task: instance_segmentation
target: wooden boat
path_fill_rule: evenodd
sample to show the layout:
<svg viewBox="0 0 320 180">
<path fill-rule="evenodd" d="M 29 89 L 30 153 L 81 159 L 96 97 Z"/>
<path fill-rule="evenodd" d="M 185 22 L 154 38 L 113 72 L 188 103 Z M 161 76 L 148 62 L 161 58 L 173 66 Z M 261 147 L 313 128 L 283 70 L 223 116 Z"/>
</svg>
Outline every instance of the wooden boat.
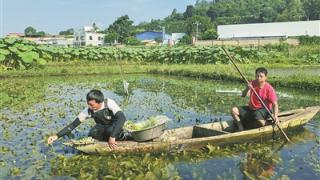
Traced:
<svg viewBox="0 0 320 180">
<path fill-rule="evenodd" d="M 146 142 L 124 141 L 117 141 L 118 145 L 115 150 L 111 150 L 108 146 L 106 142 L 103 142 L 92 139 L 88 141 L 74 140 L 64 143 L 64 145 L 69 146 L 88 154 L 96 154 L 101 155 L 106 154 L 110 154 L 110 152 L 147 152 L 162 151 L 171 152 L 203 147 L 208 144 L 219 145 L 244 142 L 256 138 L 260 138 L 271 135 L 273 131 L 278 131 L 277 126 L 268 125 L 263 127 L 242 131 L 238 132 L 231 121 L 222 121 L 211 123 L 198 125 L 179 128 L 175 129 L 165 130 L 163 134 L 159 138 Z M 320 109 L 320 106 L 314 106 L 301 109 L 298 109 L 287 111 L 280 113 L 279 118 L 281 122 L 281 127 L 287 131 L 291 128 L 302 126 L 315 116 Z"/>
</svg>

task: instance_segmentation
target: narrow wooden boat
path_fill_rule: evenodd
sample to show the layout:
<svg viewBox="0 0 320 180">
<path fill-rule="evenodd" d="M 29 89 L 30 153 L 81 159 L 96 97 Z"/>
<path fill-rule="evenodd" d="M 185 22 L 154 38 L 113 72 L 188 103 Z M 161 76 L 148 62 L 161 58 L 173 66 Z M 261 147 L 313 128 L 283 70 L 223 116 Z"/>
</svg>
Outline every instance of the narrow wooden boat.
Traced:
<svg viewBox="0 0 320 180">
<path fill-rule="evenodd" d="M 110 154 L 110 152 L 144 152 L 165 151 L 169 152 L 185 150 L 193 148 L 198 148 L 206 146 L 208 144 L 219 145 L 244 142 L 256 138 L 261 138 L 267 136 L 278 130 L 277 126 L 268 125 L 263 127 L 237 132 L 236 129 L 231 121 L 222 121 L 211 123 L 198 125 L 179 128 L 175 129 L 165 130 L 163 134 L 159 138 L 146 142 L 124 141 L 117 141 L 118 145 L 115 150 L 111 150 L 108 146 L 106 142 L 97 141 L 93 139 L 81 140 L 74 140 L 64 143 L 64 145 L 69 146 L 88 154 L 96 154 L 101 155 L 106 154 Z M 281 127 L 287 131 L 291 128 L 302 126 L 315 116 L 320 109 L 320 106 L 314 106 L 301 109 L 298 109 L 287 111 L 280 113 L 279 118 L 281 122 Z"/>
</svg>

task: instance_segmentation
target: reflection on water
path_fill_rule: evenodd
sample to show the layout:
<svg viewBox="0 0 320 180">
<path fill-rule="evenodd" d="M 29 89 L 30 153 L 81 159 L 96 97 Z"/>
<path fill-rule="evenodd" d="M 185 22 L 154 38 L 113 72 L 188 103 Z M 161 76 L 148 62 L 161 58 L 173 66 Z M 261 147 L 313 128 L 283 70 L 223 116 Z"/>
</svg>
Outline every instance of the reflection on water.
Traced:
<svg viewBox="0 0 320 180">
<path fill-rule="evenodd" d="M 106 76 L 31 78 L 1 80 L 0 92 L 1 96 L 0 125 L 0 178 L 19 177 L 26 177 L 49 178 L 53 176 L 91 178 L 147 177 L 151 179 L 157 177 L 170 178 L 199 179 L 245 177 L 251 177 L 255 178 L 288 176 L 289 177 L 314 178 L 320 175 L 319 162 L 319 141 L 320 119 L 319 114 L 303 128 L 292 134 L 288 134 L 294 143 L 289 145 L 287 144 L 277 150 L 278 146 L 283 143 L 281 139 L 223 147 L 215 147 L 214 151 L 209 151 L 205 149 L 175 154 L 164 153 L 160 154 L 111 155 L 104 157 L 84 155 L 61 144 L 66 138 L 49 147 L 45 143 L 46 138 L 73 120 L 77 113 L 86 106 L 85 95 L 90 89 L 95 88 L 101 89 L 106 96 L 113 99 L 120 104 L 128 119 L 135 121 L 139 121 L 151 115 L 164 114 L 173 120 L 168 123 L 168 128 L 172 128 L 215 121 L 219 119 L 231 120 L 229 113 L 230 107 L 242 104 L 247 104 L 248 99 L 240 98 L 238 93 L 244 86 L 240 84 L 223 83 L 218 81 L 206 81 L 197 79 L 177 78 L 161 76 L 142 76 L 136 75 L 126 79 L 130 83 L 129 92 L 129 97 L 124 97 L 122 78 Z M 308 106 L 319 105 L 319 94 L 310 92 L 287 89 L 278 89 L 280 100 L 280 109 L 285 110 Z M 88 121 L 80 126 L 71 134 L 71 138 L 85 137 L 94 121 Z"/>
</svg>

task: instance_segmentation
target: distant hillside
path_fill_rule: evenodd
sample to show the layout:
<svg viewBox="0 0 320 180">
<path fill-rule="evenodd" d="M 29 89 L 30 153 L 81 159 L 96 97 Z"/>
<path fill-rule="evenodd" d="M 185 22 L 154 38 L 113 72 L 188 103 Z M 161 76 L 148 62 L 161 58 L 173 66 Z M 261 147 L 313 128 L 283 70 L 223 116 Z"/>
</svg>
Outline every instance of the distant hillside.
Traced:
<svg viewBox="0 0 320 180">
<path fill-rule="evenodd" d="M 152 20 L 149 22 L 143 22 L 136 26 L 137 31 L 142 31 L 146 30 L 151 31 L 159 31 L 161 26 L 166 27 L 166 32 L 170 33 L 173 32 L 185 32 L 190 35 L 194 35 L 196 31 L 196 22 L 199 22 L 199 30 L 200 38 L 205 39 L 209 39 L 215 33 L 216 25 L 232 24 L 255 23 L 276 22 L 310 20 L 316 20 L 320 19 L 320 0 L 216 0 L 210 1 L 202 0 L 198 0 L 195 4 L 187 6 L 185 12 L 179 13 L 175 8 L 170 15 L 163 19 Z"/>
</svg>

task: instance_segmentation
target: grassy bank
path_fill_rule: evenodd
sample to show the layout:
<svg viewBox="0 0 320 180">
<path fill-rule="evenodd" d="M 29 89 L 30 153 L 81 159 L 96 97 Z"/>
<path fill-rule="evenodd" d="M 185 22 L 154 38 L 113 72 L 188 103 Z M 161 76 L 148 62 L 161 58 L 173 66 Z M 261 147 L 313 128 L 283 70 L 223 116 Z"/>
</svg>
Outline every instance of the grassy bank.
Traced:
<svg viewBox="0 0 320 180">
<path fill-rule="evenodd" d="M 82 75 L 100 75 L 121 74 L 121 69 L 124 74 L 150 73 L 170 75 L 192 77 L 218 80 L 229 81 L 242 82 L 242 80 L 238 73 L 231 64 L 223 65 L 203 65 L 185 64 L 181 65 L 173 64 L 169 65 L 159 64 L 142 64 L 126 62 L 120 66 L 116 64 L 110 64 L 99 62 L 92 62 L 89 64 L 79 61 L 80 62 L 58 63 L 52 63 L 42 69 L 21 70 L 9 71 L 0 71 L 0 78 L 21 77 L 44 76 L 59 76 Z M 320 65 L 306 66 L 284 65 L 275 64 L 263 65 L 269 69 L 269 81 L 277 87 L 288 87 L 302 89 L 306 89 L 316 91 L 320 91 Z M 254 72 L 256 68 L 261 66 L 261 64 L 243 64 L 239 66 L 248 79 L 254 79 Z"/>
<path fill-rule="evenodd" d="M 43 68 L 36 68 L 28 70 L 18 70 L 4 71 L 0 71 L 0 78 L 21 77 L 27 77 L 48 76 L 58 76 L 81 75 L 92 75 L 115 74 L 120 74 L 121 70 L 120 65 L 114 64 L 109 64 L 105 62 L 93 62 L 87 63 L 83 61 L 75 61 L 71 62 L 57 62 L 49 64 Z M 147 69 L 145 65 L 142 65 L 137 63 L 133 64 L 125 63 L 121 65 L 123 72 L 128 74 L 135 73 L 146 73 Z"/>
<path fill-rule="evenodd" d="M 278 65 L 264 65 L 270 71 L 269 76 L 269 81 L 276 87 L 287 87 L 301 89 L 311 90 L 316 91 L 320 91 L 320 66 L 302 66 L 284 65 L 279 67 Z M 241 77 L 232 65 L 169 65 L 165 66 L 160 66 L 156 68 L 150 68 L 149 71 L 150 73 L 183 76 L 200 78 L 220 80 L 226 81 L 230 81 L 243 82 Z M 253 64 L 249 65 L 240 65 L 240 68 L 244 74 L 249 80 L 254 78 L 255 68 L 262 66 L 257 64 L 256 65 Z"/>
</svg>

